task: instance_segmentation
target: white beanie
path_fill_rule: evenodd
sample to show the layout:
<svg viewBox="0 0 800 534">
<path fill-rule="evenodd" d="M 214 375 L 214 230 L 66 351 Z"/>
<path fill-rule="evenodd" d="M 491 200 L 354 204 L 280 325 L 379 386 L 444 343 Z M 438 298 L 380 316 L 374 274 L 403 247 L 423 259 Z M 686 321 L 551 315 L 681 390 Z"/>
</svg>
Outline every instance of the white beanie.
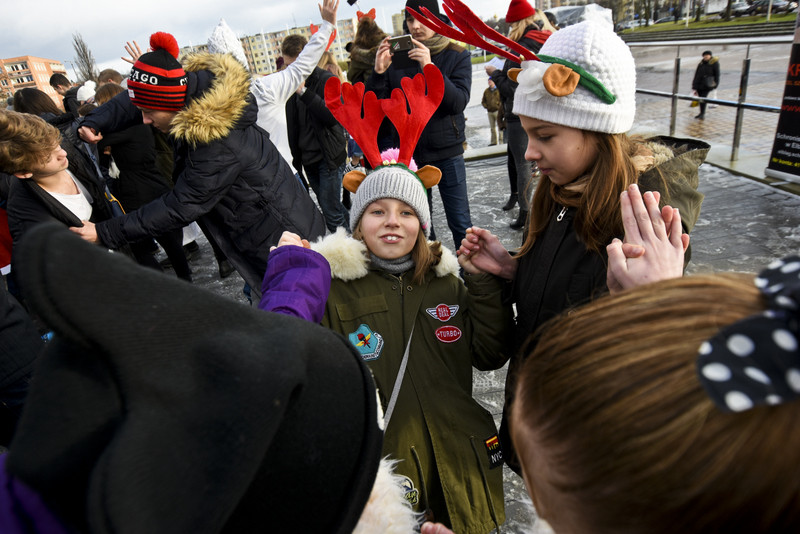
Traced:
<svg viewBox="0 0 800 534">
<path fill-rule="evenodd" d="M 208 51 L 213 54 L 222 53 L 220 54 L 229 53 L 232 55 L 248 69 L 248 64 L 244 50 L 240 40 L 223 19 L 220 19 L 220 23 L 216 26 L 208 40 Z"/>
<path fill-rule="evenodd" d="M 90 80 L 85 82 L 78 90 L 76 96 L 77 100 L 81 103 L 89 101 L 95 96 L 96 83 Z"/>
<path fill-rule="evenodd" d="M 636 80 L 635 63 L 629 48 L 607 23 L 595 20 L 588 20 L 554 32 L 546 41 L 537 55 L 542 61 L 525 61 L 517 78 L 519 85 L 515 93 L 513 113 L 578 129 L 608 133 L 626 133 L 632 128 L 635 112 L 635 96 Z M 579 84 L 571 93 L 564 96 L 555 96 L 546 89 L 542 79 L 545 71 L 556 63 L 565 65 L 581 75 Z"/>
<path fill-rule="evenodd" d="M 351 231 L 355 230 L 364 212 L 371 203 L 377 200 L 385 198 L 392 198 L 402 201 L 414 209 L 427 238 L 430 236 L 430 214 L 425 186 L 417 176 L 404 165 L 395 164 L 380 167 L 367 175 L 358 187 L 351 201 L 350 222 Z"/>
</svg>

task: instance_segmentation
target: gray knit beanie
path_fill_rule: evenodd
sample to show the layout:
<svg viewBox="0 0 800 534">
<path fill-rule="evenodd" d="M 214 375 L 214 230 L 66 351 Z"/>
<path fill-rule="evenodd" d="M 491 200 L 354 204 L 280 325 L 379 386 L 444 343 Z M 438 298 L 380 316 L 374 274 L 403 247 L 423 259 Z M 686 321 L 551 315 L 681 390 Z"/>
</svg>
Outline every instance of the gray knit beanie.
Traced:
<svg viewBox="0 0 800 534">
<path fill-rule="evenodd" d="M 589 20 L 557 31 L 548 38 L 537 55 L 543 61 L 525 61 L 517 78 L 519 85 L 515 93 L 513 110 L 515 114 L 580 129 L 614 134 L 628 132 L 633 124 L 635 112 L 635 96 L 636 80 L 635 63 L 629 48 L 607 23 L 595 20 Z M 547 71 L 558 64 L 564 65 L 580 75 L 580 82 L 571 93 L 560 96 L 556 96 L 546 89 Z"/>
<path fill-rule="evenodd" d="M 427 200 L 426 189 L 418 177 L 403 165 L 395 164 L 380 167 L 368 175 L 359 186 L 353 198 L 350 213 L 350 226 L 352 232 L 357 227 L 364 212 L 371 203 L 382 198 L 390 198 L 399 200 L 409 205 L 416 213 L 426 237 L 430 236 L 431 218 Z"/>
</svg>

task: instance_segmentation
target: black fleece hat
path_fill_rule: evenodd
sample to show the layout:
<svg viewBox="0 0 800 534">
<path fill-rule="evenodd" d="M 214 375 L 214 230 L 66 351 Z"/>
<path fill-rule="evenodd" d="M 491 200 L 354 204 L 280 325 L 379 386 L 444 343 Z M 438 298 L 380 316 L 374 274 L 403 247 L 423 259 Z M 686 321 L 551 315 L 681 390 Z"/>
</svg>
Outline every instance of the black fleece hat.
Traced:
<svg viewBox="0 0 800 534">
<path fill-rule="evenodd" d="M 32 229 L 22 240 L 15 263 L 27 301 L 57 334 L 42 356 L 6 463 L 9 471 L 40 493 L 47 505 L 79 531 L 97 533 L 235 533 L 264 531 L 351 532 L 368 498 L 379 463 L 382 443 L 375 387 L 368 369 L 344 338 L 320 326 L 290 317 L 256 310 L 135 264 L 127 258 L 82 241 L 60 225 L 46 224 Z"/>
<path fill-rule="evenodd" d="M 427 8 L 427 9 L 441 20 L 449 25 L 451 24 L 450 19 L 440 11 L 438 0 L 407 0 L 405 6 L 406 8 L 410 7 L 419 13 L 424 15 L 420 8 L 423 7 Z"/>
</svg>

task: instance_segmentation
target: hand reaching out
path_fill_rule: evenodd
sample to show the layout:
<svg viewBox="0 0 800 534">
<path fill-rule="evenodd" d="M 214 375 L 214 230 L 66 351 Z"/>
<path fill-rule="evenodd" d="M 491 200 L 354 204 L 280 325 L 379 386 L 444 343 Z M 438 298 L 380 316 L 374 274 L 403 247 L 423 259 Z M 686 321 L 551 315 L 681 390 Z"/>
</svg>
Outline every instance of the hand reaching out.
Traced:
<svg viewBox="0 0 800 534">
<path fill-rule="evenodd" d="M 621 196 L 621 211 L 625 232 L 624 243 L 616 238 L 607 247 L 608 257 L 607 284 L 611 294 L 633 287 L 665 279 L 679 277 L 683 275 L 684 254 L 689 242 L 689 236 L 682 233 L 681 219 L 678 210 L 666 205 L 660 211 L 658 205 L 660 197 L 657 193 L 647 192 L 642 196 L 637 185 L 633 184 Z"/>
<path fill-rule="evenodd" d="M 474 274 L 485 272 L 510 280 L 516 276 L 517 260 L 512 257 L 496 236 L 487 230 L 474 226 L 467 229 L 465 238 L 457 252 L 459 264 L 467 273 Z"/>
<path fill-rule="evenodd" d="M 130 55 L 130 58 L 125 57 L 121 57 L 121 59 L 129 63 L 134 64 L 139 58 L 143 53 L 140 48 L 137 42 L 134 40 L 132 46 L 130 42 L 126 42 L 125 48 L 126 52 Z"/>
<path fill-rule="evenodd" d="M 274 251 L 276 248 L 284 246 L 299 246 L 305 248 L 310 248 L 310 244 L 308 240 L 300 238 L 300 236 L 291 232 L 284 231 L 281 236 L 277 245 L 270 248 L 270 252 Z"/>
</svg>

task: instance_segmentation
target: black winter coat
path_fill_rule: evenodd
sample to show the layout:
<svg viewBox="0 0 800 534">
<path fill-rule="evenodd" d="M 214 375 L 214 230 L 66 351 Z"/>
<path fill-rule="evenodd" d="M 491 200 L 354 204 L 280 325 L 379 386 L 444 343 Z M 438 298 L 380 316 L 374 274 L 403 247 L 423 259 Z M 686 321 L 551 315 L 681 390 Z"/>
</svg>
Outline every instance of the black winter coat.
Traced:
<svg viewBox="0 0 800 534">
<path fill-rule="evenodd" d="M 720 67 L 718 57 L 712 57 L 708 62 L 702 61 L 698 64 L 692 83 L 692 90 L 700 92 L 700 91 L 709 92 L 719 86 L 720 77 Z"/>
<path fill-rule="evenodd" d="M 452 43 L 439 53 L 431 56 L 432 63 L 442 72 L 445 89 L 442 101 L 423 131 L 414 152 L 414 159 L 418 166 L 463 154 L 463 143 L 466 139 L 464 110 L 469 102 L 472 82 L 472 67 L 469 53 L 462 47 Z M 392 65 L 381 75 L 373 71 L 366 83 L 366 90 L 374 91 L 379 99 L 389 98 L 394 88 L 401 88 L 402 77 L 412 77 L 423 71 L 416 62 L 412 67 L 398 68 Z M 386 127 L 390 124 L 387 118 L 381 129 L 379 144 L 381 150 L 400 146 L 395 129 Z"/>
<path fill-rule="evenodd" d="M 10 182 L 10 187 L 7 206 L 9 226 L 13 241 L 13 248 L 17 247 L 19 239 L 33 226 L 46 221 L 56 221 L 70 227 L 80 227 L 84 224 L 61 203 L 30 179 L 21 179 L 14 177 Z M 61 145 L 67 153 L 69 164 L 68 168 L 76 178 L 87 190 L 92 198 L 92 211 L 91 222 L 98 223 L 112 218 L 111 208 L 105 197 L 105 184 L 101 182 L 89 159 L 79 151 L 77 147 L 62 137 Z"/>
<path fill-rule="evenodd" d="M 120 171 L 120 177 L 114 181 L 114 193 L 126 211 L 132 211 L 136 209 L 169 191 L 169 186 L 157 169 L 154 135 L 150 126 L 142 124 L 118 132 L 107 134 L 98 144 L 101 153 L 105 147 L 111 147 L 111 155 Z M 101 155 L 101 160 L 108 158 Z"/>
<path fill-rule="evenodd" d="M 324 87 L 328 79 L 335 76 L 329 72 L 316 66 L 314 70 L 305 82 L 306 90 L 302 96 L 293 94 L 286 103 L 287 131 L 294 167 L 299 170 L 302 164 L 310 164 L 320 160 L 320 154 L 330 170 L 337 168 L 345 162 L 347 151 L 346 141 L 343 128 L 328 109 L 325 103 Z"/>
<path fill-rule="evenodd" d="M 171 123 L 170 136 L 174 146 L 175 170 L 175 187 L 164 195 L 134 211 L 97 226 L 98 236 L 103 243 L 113 246 L 184 226 L 200 218 L 227 257 L 250 286 L 259 289 L 265 271 L 270 246 L 276 245 L 283 231 L 288 230 L 313 240 L 325 232 L 322 215 L 268 137 L 265 131 L 256 125 L 257 105 L 249 91 L 250 80 L 245 68 L 231 56 L 202 53 L 190 56 L 184 66 L 188 75 L 187 102 Z M 115 132 L 142 122 L 141 114 L 130 101 L 127 93 L 122 93 L 85 117 L 83 124 L 101 132 Z"/>
</svg>

